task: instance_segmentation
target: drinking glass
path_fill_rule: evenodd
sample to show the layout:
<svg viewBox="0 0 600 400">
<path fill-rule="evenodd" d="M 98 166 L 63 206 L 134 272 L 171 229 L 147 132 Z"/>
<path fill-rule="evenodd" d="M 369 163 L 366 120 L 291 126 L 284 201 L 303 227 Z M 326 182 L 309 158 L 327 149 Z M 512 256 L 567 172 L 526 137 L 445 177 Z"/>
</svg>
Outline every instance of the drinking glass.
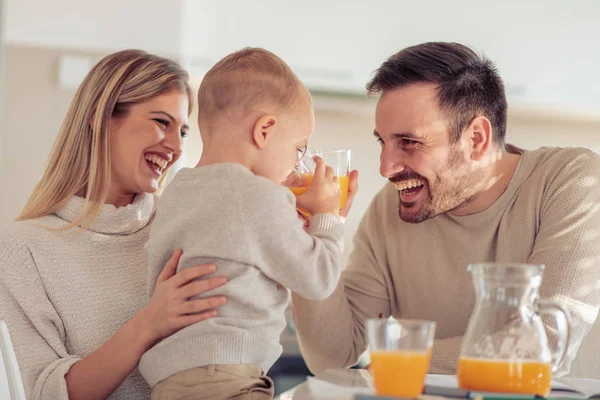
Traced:
<svg viewBox="0 0 600 400">
<path fill-rule="evenodd" d="M 398 320 L 389 319 L 370 319 L 367 323 L 371 362 L 371 371 L 373 375 L 375 388 L 378 395 L 405 397 L 417 397 L 422 394 L 426 376 L 429 369 L 431 354 L 435 333 L 436 323 L 431 321 L 413 320 L 402 319 Z"/>
<path fill-rule="evenodd" d="M 340 190 L 340 210 L 344 207 L 347 198 L 349 182 L 351 151 L 350 149 L 340 149 L 331 151 L 315 150 L 307 150 L 299 160 L 298 165 L 295 170 L 286 180 L 283 184 L 287 186 L 297 197 L 307 191 L 312 182 L 316 165 L 312 156 L 318 156 L 322 158 L 324 163 L 332 168 L 337 179 Z"/>
</svg>

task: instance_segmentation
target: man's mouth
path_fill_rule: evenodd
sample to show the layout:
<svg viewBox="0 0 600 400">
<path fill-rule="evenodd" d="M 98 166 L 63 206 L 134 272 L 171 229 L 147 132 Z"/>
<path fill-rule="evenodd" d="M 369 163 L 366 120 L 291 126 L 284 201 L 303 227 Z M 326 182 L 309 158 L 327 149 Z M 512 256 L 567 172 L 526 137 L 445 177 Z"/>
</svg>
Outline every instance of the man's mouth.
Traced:
<svg viewBox="0 0 600 400">
<path fill-rule="evenodd" d="M 397 190 L 399 191 L 402 202 L 411 202 L 415 201 L 422 190 L 426 184 L 425 180 L 415 179 L 394 182 Z"/>
</svg>

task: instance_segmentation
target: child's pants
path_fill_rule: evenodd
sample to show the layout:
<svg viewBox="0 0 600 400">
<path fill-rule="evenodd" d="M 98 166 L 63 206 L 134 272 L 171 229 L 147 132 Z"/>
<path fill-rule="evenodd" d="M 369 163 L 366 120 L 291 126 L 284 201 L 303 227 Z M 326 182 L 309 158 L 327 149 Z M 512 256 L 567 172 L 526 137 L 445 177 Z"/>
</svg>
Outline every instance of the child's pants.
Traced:
<svg viewBox="0 0 600 400">
<path fill-rule="evenodd" d="M 211 365 L 183 371 L 161 381 L 153 388 L 151 400 L 194 400 L 215 399 L 258 400 L 273 400 L 274 392 L 273 381 L 265 375 L 260 367 L 254 364 L 234 364 L 232 365 Z"/>
</svg>

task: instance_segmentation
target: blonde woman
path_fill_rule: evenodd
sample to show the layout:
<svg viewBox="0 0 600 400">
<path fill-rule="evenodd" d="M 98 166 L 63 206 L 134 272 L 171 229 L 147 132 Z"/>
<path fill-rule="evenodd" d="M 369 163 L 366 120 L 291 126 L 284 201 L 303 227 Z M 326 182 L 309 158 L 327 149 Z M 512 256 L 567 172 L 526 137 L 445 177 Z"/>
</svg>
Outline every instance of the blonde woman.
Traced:
<svg viewBox="0 0 600 400">
<path fill-rule="evenodd" d="M 144 248 L 154 210 L 154 196 L 166 171 L 179 158 L 192 104 L 192 98 L 185 71 L 174 62 L 139 51 L 127 50 L 107 56 L 92 69 L 76 93 L 52 150 L 47 168 L 18 219 L 0 235 L 0 318 L 7 322 L 16 351 L 28 399 L 148 399 L 151 393 L 136 369 L 140 356 L 157 341 L 186 326 L 216 315 L 215 309 L 226 301 L 221 296 L 193 300 L 187 299 L 224 284 L 224 278 L 194 280 L 214 273 L 214 266 L 202 265 L 174 274 L 181 251 L 176 250 L 159 278 L 154 296 L 146 303 L 146 284 L 147 268 Z"/>
</svg>

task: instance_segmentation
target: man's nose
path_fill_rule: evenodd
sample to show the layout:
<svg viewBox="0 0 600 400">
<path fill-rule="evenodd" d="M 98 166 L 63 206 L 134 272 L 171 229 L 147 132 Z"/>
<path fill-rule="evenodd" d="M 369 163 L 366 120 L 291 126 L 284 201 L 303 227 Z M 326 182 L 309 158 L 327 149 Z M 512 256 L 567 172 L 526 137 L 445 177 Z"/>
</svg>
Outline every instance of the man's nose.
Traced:
<svg viewBox="0 0 600 400">
<path fill-rule="evenodd" d="M 388 179 L 392 176 L 404 170 L 406 166 L 403 159 L 402 151 L 398 150 L 383 148 L 380 157 L 380 173 L 384 178 Z"/>
</svg>

